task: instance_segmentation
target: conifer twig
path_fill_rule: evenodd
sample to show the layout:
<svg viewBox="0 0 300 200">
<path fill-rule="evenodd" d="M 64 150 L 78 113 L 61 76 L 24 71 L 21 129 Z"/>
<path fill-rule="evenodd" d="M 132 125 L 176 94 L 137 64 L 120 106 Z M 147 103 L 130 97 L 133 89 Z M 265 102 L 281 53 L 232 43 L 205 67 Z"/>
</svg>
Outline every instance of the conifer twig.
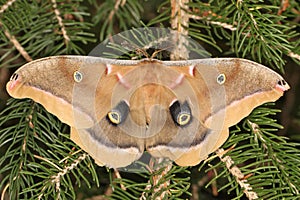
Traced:
<svg viewBox="0 0 300 200">
<path fill-rule="evenodd" d="M 15 37 L 10 34 L 6 29 L 4 29 L 3 25 L 0 21 L 0 29 L 1 27 L 4 31 L 5 36 L 7 37 L 14 46 L 25 59 L 25 60 L 29 62 L 30 61 L 32 61 L 32 59 L 29 55 L 28 53 L 22 46 Z"/>
<path fill-rule="evenodd" d="M 121 4 L 121 7 L 122 5 L 123 7 L 126 2 L 126 0 L 116 0 L 115 2 L 114 9 L 110 11 L 108 18 L 110 22 L 111 20 L 112 22 L 113 17 L 118 10 Z"/>
<path fill-rule="evenodd" d="M 83 160 L 88 156 L 86 153 L 83 153 L 82 155 L 77 158 L 77 159 L 72 162 L 74 163 L 70 163 L 72 164 L 66 167 L 60 172 L 56 175 L 52 176 L 52 182 L 55 182 L 57 187 L 55 188 L 58 190 L 59 190 L 60 180 L 60 178 L 73 169 Z"/>
<path fill-rule="evenodd" d="M 222 22 L 217 21 L 213 21 L 209 19 L 211 18 L 206 18 L 196 15 L 189 14 L 189 18 L 196 20 L 204 20 L 204 18 L 206 22 L 210 24 L 216 25 L 222 27 L 231 31 L 236 31 L 237 29 L 234 25 Z M 292 58 L 294 58 L 300 61 L 300 55 L 296 53 L 290 51 L 287 55 Z M 257 24 L 255 20 L 254 19 L 252 14 L 250 14 L 251 19 L 252 19 L 256 29 L 257 29 Z M 241 33 L 244 35 L 250 36 L 249 33 Z M 222 16 L 217 16 L 220 18 L 222 18 Z M 263 37 L 262 39 L 261 37 L 262 41 L 264 41 Z"/>
<path fill-rule="evenodd" d="M 263 136 L 260 129 L 258 124 L 255 123 L 248 120 L 248 122 L 250 125 L 252 130 L 260 139 L 262 141 L 266 143 L 267 143 L 263 137 Z M 299 191 L 297 187 L 292 183 L 287 175 L 286 177 L 285 175 L 283 180 L 287 182 L 290 187 L 294 190 L 294 193 L 298 195 L 299 193 Z M 276 162 L 280 165 L 283 165 L 280 163 L 285 163 L 274 153 L 270 156 L 272 156 L 272 160 Z M 269 153 L 270 151 L 267 146 L 268 145 L 263 145 L 268 151 Z M 282 168 L 283 170 L 284 168 L 283 166 L 279 166 L 280 172 Z M 271 146 L 270 148 L 272 148 Z M 283 172 L 282 174 L 284 174 Z"/>
<path fill-rule="evenodd" d="M 292 52 L 289 52 L 288 55 L 289 56 L 296 59 L 300 61 L 300 55 Z"/>
<path fill-rule="evenodd" d="M 5 194 L 7 190 L 8 189 L 10 184 L 8 184 L 10 183 L 6 184 L 2 191 L 1 196 L 1 200 L 4 200 L 5 198 Z"/>
<path fill-rule="evenodd" d="M 243 191 L 249 200 L 259 199 L 257 193 L 253 191 L 251 186 L 247 181 L 246 176 L 241 171 L 235 164 L 234 166 L 234 162 L 230 156 L 226 156 L 224 158 L 223 156 L 228 150 L 227 151 L 221 148 L 216 151 L 216 153 L 222 162 L 225 163 L 226 167 L 230 173 L 234 176 L 237 182 L 240 186 L 240 187 L 244 189 Z"/>
<path fill-rule="evenodd" d="M 211 19 L 209 17 L 207 18 L 202 17 L 197 15 L 189 14 L 189 18 L 196 20 L 205 20 L 207 23 L 220 26 L 226 29 L 228 29 L 232 31 L 236 31 L 237 29 L 238 28 L 234 27 L 235 26 L 227 23 L 216 21 L 209 20 Z M 221 17 L 223 16 L 219 16 L 219 18 Z"/>
<path fill-rule="evenodd" d="M 56 0 L 51 0 L 53 9 L 54 9 L 54 12 L 56 16 L 56 18 L 58 21 L 58 23 L 61 29 L 66 45 L 70 40 L 70 39 L 65 28 L 65 26 L 62 19 L 60 15 L 60 11 L 57 9 L 57 5 Z"/>
<path fill-rule="evenodd" d="M 170 162 L 168 164 L 163 166 L 164 168 L 164 170 L 159 174 L 155 175 L 151 177 L 152 181 L 149 180 L 148 183 L 150 183 L 146 186 L 145 191 L 150 190 L 152 189 L 150 188 L 154 188 L 152 195 L 158 193 L 159 193 L 160 190 L 163 190 L 163 188 L 167 188 L 170 184 L 170 180 L 167 181 L 159 185 L 161 179 L 172 169 L 173 164 L 174 163 Z M 160 166 L 160 163 L 164 162 L 164 159 L 162 158 L 159 159 L 151 160 L 149 167 L 148 165 L 148 170 L 152 173 L 155 171 L 159 170 L 161 168 L 156 169 L 156 167 L 155 163 L 154 162 L 158 161 L 158 165 L 157 166 Z M 168 191 L 169 190 L 161 192 L 160 196 L 156 197 L 155 200 L 157 200 L 166 199 L 167 195 Z M 144 195 L 146 194 L 144 191 L 139 199 L 142 200 L 149 199 Z M 151 166 L 152 165 L 154 166 Z"/>
<path fill-rule="evenodd" d="M 184 37 L 181 37 L 188 35 L 189 20 L 189 16 L 187 12 L 188 11 L 188 7 L 187 2 L 188 4 L 189 0 L 171 0 L 171 27 L 173 30 L 177 30 L 179 34 L 174 34 L 172 35 L 174 43 L 176 44 L 174 50 L 171 55 L 171 60 L 173 60 L 188 59 L 188 55 L 189 53 L 186 47 L 190 44 L 188 44 L 188 40 Z"/>
<path fill-rule="evenodd" d="M 117 178 L 121 180 L 122 180 L 122 178 L 118 170 L 116 169 L 114 169 L 114 173 L 116 177 Z M 125 185 L 120 182 L 120 186 L 122 190 L 126 191 L 126 187 L 124 186 Z"/>
<path fill-rule="evenodd" d="M 62 169 L 50 161 L 45 158 L 43 158 L 39 156 L 35 155 L 34 157 L 41 159 L 49 163 L 61 171 L 56 174 L 56 175 L 51 176 L 50 182 L 55 184 L 56 191 L 60 194 L 60 181 L 61 177 L 62 177 L 77 166 L 80 162 L 84 160 L 89 155 L 85 153 L 84 153 L 75 160 L 68 166 L 67 166 L 63 169 Z M 38 197 L 38 199 L 41 199 L 43 196 L 43 192 L 47 189 L 47 185 L 46 185 L 42 188 L 41 193 Z M 58 194 L 57 198 L 58 200 L 60 196 Z"/>
<path fill-rule="evenodd" d="M 189 25 L 189 16 L 187 12 L 188 11 L 188 7 L 187 2 L 188 4 L 189 0 L 171 0 L 171 25 L 172 29 L 176 29 L 176 30 L 184 35 L 186 35 L 188 34 L 188 30 L 187 29 Z"/>
<path fill-rule="evenodd" d="M 0 15 L 2 13 L 12 5 L 16 0 L 10 0 L 5 3 L 7 4 L 2 5 L 0 9 Z"/>
</svg>

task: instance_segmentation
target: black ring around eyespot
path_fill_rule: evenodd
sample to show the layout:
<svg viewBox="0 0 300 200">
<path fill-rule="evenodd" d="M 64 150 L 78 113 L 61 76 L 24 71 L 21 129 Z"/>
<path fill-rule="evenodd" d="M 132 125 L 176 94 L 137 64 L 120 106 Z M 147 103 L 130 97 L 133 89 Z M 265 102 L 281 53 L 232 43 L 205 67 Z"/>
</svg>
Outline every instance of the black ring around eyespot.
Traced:
<svg viewBox="0 0 300 200">
<path fill-rule="evenodd" d="M 169 109 L 171 114 L 172 118 L 176 125 L 183 127 L 188 125 L 191 123 L 192 119 L 192 115 L 190 107 L 187 101 L 181 104 L 179 101 L 175 101 L 170 107 Z"/>
<path fill-rule="evenodd" d="M 120 101 L 109 113 L 108 111 L 107 117 L 106 117 L 109 122 L 113 125 L 119 125 L 123 123 L 126 119 L 129 113 L 129 108 L 128 104 L 124 101 Z"/>
</svg>

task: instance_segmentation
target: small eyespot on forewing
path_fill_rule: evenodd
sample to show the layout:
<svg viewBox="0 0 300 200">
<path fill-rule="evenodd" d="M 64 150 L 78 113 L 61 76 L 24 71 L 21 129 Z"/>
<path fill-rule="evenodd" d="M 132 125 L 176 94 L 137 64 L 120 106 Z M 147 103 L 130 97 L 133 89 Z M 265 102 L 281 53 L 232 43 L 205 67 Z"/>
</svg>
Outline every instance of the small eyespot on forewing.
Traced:
<svg viewBox="0 0 300 200">
<path fill-rule="evenodd" d="M 226 78 L 225 74 L 219 74 L 217 77 L 217 83 L 221 85 L 225 83 L 226 79 Z"/>
<path fill-rule="evenodd" d="M 75 71 L 73 75 L 74 81 L 78 83 L 82 81 L 83 77 L 83 74 L 81 72 L 77 71 Z"/>
</svg>

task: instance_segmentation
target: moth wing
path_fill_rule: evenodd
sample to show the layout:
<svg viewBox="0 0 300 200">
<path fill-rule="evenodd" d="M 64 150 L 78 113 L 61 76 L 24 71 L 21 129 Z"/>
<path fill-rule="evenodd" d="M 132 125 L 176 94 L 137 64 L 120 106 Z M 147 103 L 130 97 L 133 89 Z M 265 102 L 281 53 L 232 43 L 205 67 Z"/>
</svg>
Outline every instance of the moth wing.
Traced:
<svg viewBox="0 0 300 200">
<path fill-rule="evenodd" d="M 79 129 L 71 128 L 71 139 L 79 146 L 89 154 L 95 161 L 98 165 L 103 166 L 107 166 L 112 168 L 116 168 L 123 167 L 130 165 L 134 161 L 139 159 L 143 153 L 144 149 L 143 145 L 143 141 L 139 140 L 135 138 L 128 136 L 122 132 L 119 128 L 113 127 L 109 125 L 105 125 L 104 130 L 102 130 L 101 123 L 107 123 L 103 121 L 91 128 L 87 129 Z"/>
<path fill-rule="evenodd" d="M 192 166 L 196 165 L 225 142 L 229 134 L 228 129 L 222 130 L 213 130 L 206 127 L 204 125 L 197 117 L 192 116 L 190 123 L 184 126 L 181 126 L 175 123 L 171 116 L 171 112 L 165 101 L 172 102 L 172 95 L 165 95 L 174 92 L 174 90 L 170 91 L 166 88 L 165 89 L 161 91 L 157 90 L 161 93 L 156 95 L 162 102 L 158 105 L 165 107 L 152 107 L 151 122 L 147 130 L 147 137 L 145 141 L 146 150 L 154 157 L 161 157 L 168 158 L 175 161 L 179 166 Z M 181 89 L 188 88 L 183 81 L 180 85 Z M 184 100 L 191 100 L 192 98 L 181 99 L 179 96 L 181 102 Z M 193 113 L 194 106 L 189 102 Z M 175 94 L 173 94 L 173 98 L 175 98 Z M 188 93 L 188 90 L 183 90 Z"/>
<path fill-rule="evenodd" d="M 80 128 L 93 126 L 95 122 L 94 116 L 92 116 L 89 109 L 85 104 L 87 95 L 80 96 L 74 93 L 74 89 L 78 83 L 84 86 L 86 93 L 91 93 L 93 88 L 93 83 L 88 81 L 88 78 L 97 79 L 105 72 L 106 66 L 102 59 L 82 56 L 53 56 L 36 60 L 26 64 L 17 70 L 7 84 L 7 90 L 10 95 L 15 98 L 30 98 L 44 106 L 46 110 L 55 115 L 63 122 L 71 126 Z M 80 69 L 83 73 L 79 73 Z M 90 71 L 88 74 L 84 73 Z"/>
<path fill-rule="evenodd" d="M 203 121 L 204 125 L 209 128 L 222 130 L 238 123 L 242 119 L 250 114 L 255 107 L 267 102 L 273 102 L 279 99 L 283 95 L 284 91 L 288 90 L 289 86 L 279 74 L 268 68 L 260 64 L 248 60 L 236 58 L 221 58 L 217 59 L 211 59 L 197 60 L 195 66 L 195 72 L 194 77 L 188 80 L 192 84 L 199 99 L 198 104 L 200 108 L 201 121 Z M 208 112 L 202 108 L 205 101 L 210 101 L 210 111 Z M 205 81 L 206 89 L 202 92 L 203 84 L 199 81 Z M 203 94 L 205 94 L 206 99 L 203 99 Z"/>
<path fill-rule="evenodd" d="M 96 79 L 89 79 L 89 81 L 93 82 L 93 89 L 87 92 L 84 85 L 77 85 L 74 90 L 74 93 L 79 97 L 85 95 L 84 103 L 82 98 L 75 98 L 90 109 L 91 116 L 96 119 L 96 123 L 91 127 L 73 130 L 70 137 L 82 148 L 94 158 L 97 164 L 107 166 L 113 168 L 125 167 L 141 157 L 144 151 L 144 137 L 146 126 L 141 124 L 139 125 L 132 121 L 131 115 L 123 116 L 121 115 L 129 113 L 123 112 L 124 107 L 119 108 L 116 106 L 121 102 L 130 108 L 129 98 L 134 91 L 138 82 L 140 81 L 142 75 L 134 73 L 134 72 L 139 66 L 126 63 L 123 65 L 118 65 L 108 64 L 105 73 L 100 77 L 94 77 Z M 108 113 L 112 111 L 120 111 L 117 115 L 121 118 L 125 117 L 125 121 L 123 121 L 118 124 L 118 119 L 114 122 L 109 118 Z M 126 78 L 130 74 L 131 81 Z M 93 77 L 92 74 L 88 77 Z M 90 73 L 88 71 L 84 73 Z"/>
<path fill-rule="evenodd" d="M 259 64 L 243 59 L 203 59 L 190 62 L 183 63 L 184 66 L 170 66 L 175 69 L 184 74 L 184 79 L 171 89 L 181 101 L 188 100 L 194 119 L 191 124 L 186 127 L 176 127 L 171 119 L 167 120 L 165 128 L 161 131 L 160 135 L 172 135 L 176 137 L 166 143 L 162 143 L 156 142 L 161 140 L 156 140 L 146 148 L 155 156 L 167 157 L 173 160 L 178 164 L 184 166 L 189 166 L 197 164 L 222 145 L 227 139 L 229 135 L 229 127 L 239 122 L 240 120 L 249 115 L 254 108 L 266 102 L 276 101 L 289 87 L 282 77 L 275 72 Z"/>
</svg>

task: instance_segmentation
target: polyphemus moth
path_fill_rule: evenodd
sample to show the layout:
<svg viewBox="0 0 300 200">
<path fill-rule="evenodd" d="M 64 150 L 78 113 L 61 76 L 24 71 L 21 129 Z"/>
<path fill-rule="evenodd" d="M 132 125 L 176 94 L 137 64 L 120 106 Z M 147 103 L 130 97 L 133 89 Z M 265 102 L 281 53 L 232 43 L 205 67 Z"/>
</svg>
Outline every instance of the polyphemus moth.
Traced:
<svg viewBox="0 0 300 200">
<path fill-rule="evenodd" d="M 256 107 L 266 102 L 276 101 L 289 87 L 285 80 L 277 73 L 262 65 L 248 60 L 235 58 L 220 58 L 179 61 L 161 61 L 149 59 L 136 61 L 107 59 L 98 57 L 78 56 L 56 56 L 40 59 L 26 64 L 15 72 L 7 84 L 7 91 L 13 98 L 30 98 L 39 103 L 65 123 L 71 127 L 71 139 L 94 158 L 97 164 L 115 168 L 126 166 L 139 159 L 145 150 L 155 157 L 162 157 L 171 159 L 181 166 L 192 166 L 196 165 L 225 142 L 229 134 L 229 127 L 236 124 Z"/>
</svg>

